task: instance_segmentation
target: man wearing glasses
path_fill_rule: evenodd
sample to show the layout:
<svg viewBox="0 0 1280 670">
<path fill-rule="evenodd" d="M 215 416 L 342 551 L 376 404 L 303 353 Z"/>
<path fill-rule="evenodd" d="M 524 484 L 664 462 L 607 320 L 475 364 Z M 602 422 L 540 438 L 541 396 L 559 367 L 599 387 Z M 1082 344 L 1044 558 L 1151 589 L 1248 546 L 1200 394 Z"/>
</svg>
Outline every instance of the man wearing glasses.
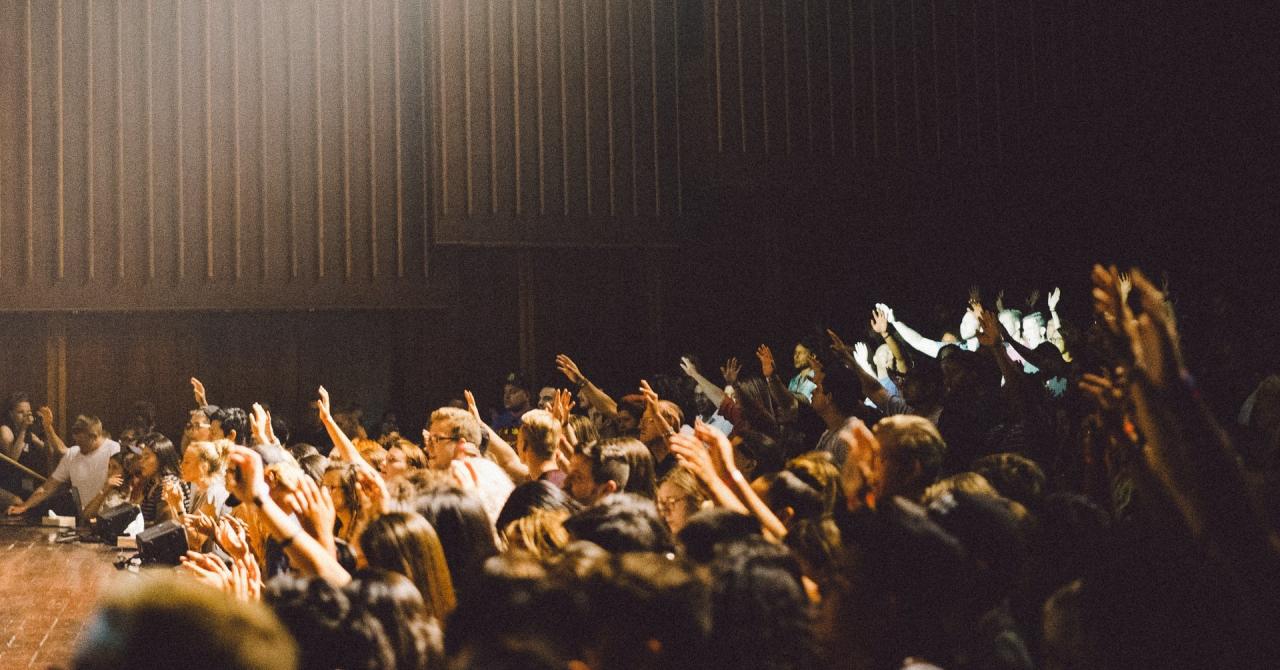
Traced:
<svg viewBox="0 0 1280 670">
<path fill-rule="evenodd" d="M 495 521 L 514 485 L 502 468 L 482 455 L 478 447 L 481 437 L 481 426 L 467 410 L 443 406 L 432 413 L 428 427 L 423 434 L 429 467 L 448 472 L 460 487 L 479 496 L 491 521 Z"/>
</svg>

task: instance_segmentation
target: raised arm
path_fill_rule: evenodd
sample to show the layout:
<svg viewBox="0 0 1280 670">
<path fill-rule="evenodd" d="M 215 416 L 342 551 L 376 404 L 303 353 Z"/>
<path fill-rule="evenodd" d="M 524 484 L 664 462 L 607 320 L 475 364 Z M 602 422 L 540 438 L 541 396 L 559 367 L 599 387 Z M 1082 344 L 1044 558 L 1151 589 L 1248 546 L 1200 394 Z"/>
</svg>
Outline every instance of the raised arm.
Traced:
<svg viewBox="0 0 1280 670">
<path fill-rule="evenodd" d="M 773 353 L 767 345 L 761 344 L 757 349 L 756 354 L 761 366 L 762 374 L 766 380 L 768 390 L 773 400 L 777 413 L 779 423 L 791 423 L 795 421 L 799 407 L 799 401 L 789 390 L 777 372 Z"/>
<path fill-rule="evenodd" d="M 556 359 L 557 368 L 568 380 L 582 390 L 591 406 L 607 418 L 617 417 L 617 403 L 605 392 L 586 378 L 574 361 L 564 354 L 559 354 Z"/>
<path fill-rule="evenodd" d="M 38 411 L 42 421 L 47 439 L 51 458 L 55 462 L 64 455 L 68 451 L 68 447 L 58 434 L 55 427 L 53 413 L 50 407 L 46 406 L 41 406 Z"/>
<path fill-rule="evenodd" d="M 872 373 L 868 363 L 863 360 L 866 356 L 866 345 L 860 342 L 856 345 L 861 349 L 850 349 L 834 330 L 828 329 L 828 334 L 832 342 L 831 348 L 838 353 L 845 362 L 845 366 L 855 372 L 858 376 L 864 395 L 882 409 L 886 407 L 889 401 L 889 395 L 886 389 Z M 873 317 L 873 326 L 877 323 Z"/>
<path fill-rule="evenodd" d="M 464 389 L 464 396 L 468 410 L 488 437 L 488 457 L 496 463 L 517 483 L 530 479 L 530 474 L 527 466 L 521 462 L 514 448 L 508 443 L 490 426 L 482 419 L 478 406 L 471 391 Z"/>
<path fill-rule="evenodd" d="M 877 304 L 877 311 L 884 315 L 888 324 L 892 324 L 898 333 L 910 347 L 933 358 L 937 357 L 938 353 L 945 343 L 926 338 L 902 322 L 894 319 L 892 310 L 883 304 Z M 899 358 L 895 352 L 895 359 Z"/>
<path fill-rule="evenodd" d="M 349 438 L 336 423 L 331 413 L 331 404 L 329 392 L 321 385 L 318 389 L 319 401 L 317 405 L 319 417 L 336 449 L 345 461 L 358 466 L 372 468 L 359 452 Z"/>
<path fill-rule="evenodd" d="M 724 389 L 718 386 L 702 375 L 691 360 L 687 357 L 682 357 L 680 365 L 683 372 L 693 380 L 697 386 L 710 401 L 718 407 L 723 403 L 725 395 Z"/>
</svg>

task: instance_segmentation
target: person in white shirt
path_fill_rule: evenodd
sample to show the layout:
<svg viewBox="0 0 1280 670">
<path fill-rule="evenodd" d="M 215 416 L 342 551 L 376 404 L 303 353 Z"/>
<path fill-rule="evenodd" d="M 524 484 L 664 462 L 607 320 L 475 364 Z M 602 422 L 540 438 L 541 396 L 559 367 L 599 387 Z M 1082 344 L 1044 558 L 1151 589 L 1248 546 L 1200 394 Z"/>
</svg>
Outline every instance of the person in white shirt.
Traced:
<svg viewBox="0 0 1280 670">
<path fill-rule="evenodd" d="M 112 456 L 120 451 L 120 444 L 104 437 L 101 422 L 97 417 L 79 415 L 72 427 L 71 434 L 76 445 L 68 450 L 48 479 L 24 502 L 10 506 L 7 511 L 9 515 L 20 515 L 37 508 L 47 500 L 64 489 L 69 484 L 79 494 L 82 506 L 86 504 L 104 487 L 108 474 L 108 465 Z"/>
</svg>

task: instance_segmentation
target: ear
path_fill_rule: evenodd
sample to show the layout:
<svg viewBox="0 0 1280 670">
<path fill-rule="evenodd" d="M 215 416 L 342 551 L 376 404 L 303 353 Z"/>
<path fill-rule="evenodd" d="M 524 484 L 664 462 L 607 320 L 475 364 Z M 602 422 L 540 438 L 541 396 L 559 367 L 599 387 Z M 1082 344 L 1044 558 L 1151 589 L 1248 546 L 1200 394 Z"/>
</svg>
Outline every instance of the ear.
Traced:
<svg viewBox="0 0 1280 670">
<path fill-rule="evenodd" d="M 619 491 L 619 487 L 615 480 L 608 480 L 599 487 L 601 491 L 601 497 Z"/>
<path fill-rule="evenodd" d="M 779 520 L 786 526 L 795 516 L 795 511 L 793 507 L 788 506 L 783 509 L 779 515 Z"/>
<path fill-rule="evenodd" d="M 237 434 L 236 430 L 232 429 L 224 433 L 225 437 L 232 442 L 235 443 L 237 442 Z"/>
</svg>

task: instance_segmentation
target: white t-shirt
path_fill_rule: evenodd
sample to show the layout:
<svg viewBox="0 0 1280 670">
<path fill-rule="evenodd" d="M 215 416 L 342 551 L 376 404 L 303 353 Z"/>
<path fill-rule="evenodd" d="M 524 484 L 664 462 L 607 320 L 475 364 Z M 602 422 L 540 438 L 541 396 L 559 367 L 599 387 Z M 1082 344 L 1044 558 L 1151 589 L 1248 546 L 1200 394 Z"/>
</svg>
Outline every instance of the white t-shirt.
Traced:
<svg viewBox="0 0 1280 670">
<path fill-rule="evenodd" d="M 105 440 L 98 448 L 88 455 L 82 455 L 80 446 L 70 447 L 50 477 L 55 481 L 61 483 L 70 482 L 79 494 L 82 506 L 91 501 L 106 484 L 109 459 L 121 450 L 119 443 L 112 440 Z"/>
<path fill-rule="evenodd" d="M 512 480 L 497 464 L 485 457 L 461 455 L 451 461 L 450 470 L 456 482 L 462 489 L 470 492 L 479 497 L 492 523 L 496 523 L 497 518 L 508 497 L 515 487 Z"/>
</svg>

